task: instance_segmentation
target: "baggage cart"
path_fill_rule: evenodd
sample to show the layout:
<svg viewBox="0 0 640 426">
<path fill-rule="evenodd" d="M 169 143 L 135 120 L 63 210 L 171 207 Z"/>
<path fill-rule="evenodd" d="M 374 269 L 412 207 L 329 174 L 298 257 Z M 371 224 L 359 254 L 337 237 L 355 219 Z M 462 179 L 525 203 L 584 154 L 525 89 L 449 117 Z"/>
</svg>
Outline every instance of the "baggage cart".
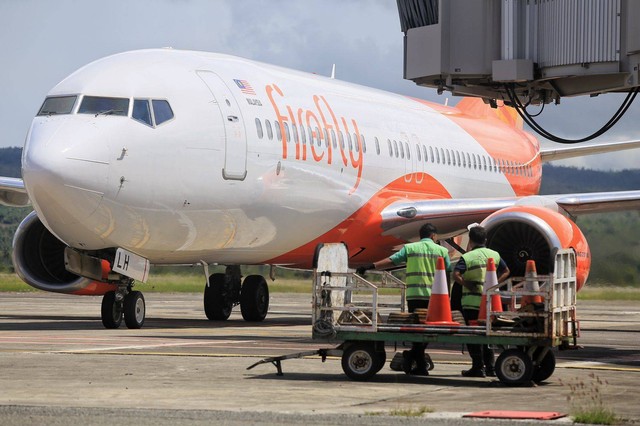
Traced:
<svg viewBox="0 0 640 426">
<path fill-rule="evenodd" d="M 314 263 L 313 280 L 312 336 L 314 340 L 338 345 L 338 347 L 263 359 L 247 369 L 269 362 L 276 366 L 278 374 L 282 374 L 281 360 L 320 354 L 323 360 L 328 356 L 340 356 L 344 373 L 353 380 L 366 381 L 380 371 L 386 362 L 385 346 L 389 344 L 405 344 L 414 342 L 454 344 L 477 344 L 490 345 L 501 350 L 495 365 L 496 376 L 503 384 L 512 385 L 544 381 L 552 375 L 556 364 L 553 348 L 569 349 L 577 347 L 579 324 L 576 317 L 576 261 L 574 250 L 556 250 L 553 254 L 555 259 L 553 271 L 548 275 L 514 277 L 487 290 L 486 322 L 476 325 L 465 325 L 461 318 L 460 325 L 425 324 L 425 317 L 405 313 L 405 284 L 390 273 L 373 271 L 367 274 L 370 280 L 348 270 L 347 248 L 342 244 L 326 244 L 319 246 Z M 505 306 L 502 312 L 491 306 L 491 295 L 499 295 Z M 528 297 L 540 297 L 542 302 L 522 306 L 521 301 Z M 382 296 L 382 291 L 395 294 Z"/>
</svg>

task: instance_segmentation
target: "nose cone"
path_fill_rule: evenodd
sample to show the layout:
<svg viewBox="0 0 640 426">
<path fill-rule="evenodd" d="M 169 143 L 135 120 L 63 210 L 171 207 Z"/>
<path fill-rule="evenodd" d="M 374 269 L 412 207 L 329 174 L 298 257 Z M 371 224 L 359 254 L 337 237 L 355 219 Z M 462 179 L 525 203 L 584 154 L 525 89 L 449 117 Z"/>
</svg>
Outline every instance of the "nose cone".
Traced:
<svg viewBox="0 0 640 426">
<path fill-rule="evenodd" d="M 40 218 L 55 231 L 57 225 L 69 225 L 83 221 L 94 213 L 100 204 L 107 185 L 109 154 L 108 144 L 103 139 L 98 128 L 93 123 L 78 121 L 77 117 L 35 117 L 28 136 L 23 155 L 23 178 L 31 200 Z"/>
</svg>

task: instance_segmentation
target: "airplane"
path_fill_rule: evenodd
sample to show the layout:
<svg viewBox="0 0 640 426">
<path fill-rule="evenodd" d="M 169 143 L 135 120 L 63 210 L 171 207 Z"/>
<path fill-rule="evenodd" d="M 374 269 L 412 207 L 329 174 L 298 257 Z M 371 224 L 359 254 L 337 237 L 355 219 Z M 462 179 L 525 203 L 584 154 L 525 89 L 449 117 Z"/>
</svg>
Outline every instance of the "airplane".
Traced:
<svg viewBox="0 0 640 426">
<path fill-rule="evenodd" d="M 587 240 L 572 219 L 579 214 L 640 208 L 640 191 L 538 196 L 543 162 L 588 154 L 640 147 L 640 140 L 551 149 L 542 147 L 535 137 L 525 131 L 514 110 L 503 104 L 493 109 L 477 98 L 464 98 L 453 108 L 328 78 L 226 55 L 164 48 L 125 52 L 94 61 L 71 74 L 49 92 L 28 131 L 22 157 L 22 179 L 0 178 L 0 203 L 13 206 L 33 205 L 34 210 L 22 221 L 14 237 L 12 258 L 16 273 L 28 284 L 41 290 L 80 295 L 102 295 L 101 318 L 105 328 L 143 327 L 146 309 L 143 293 L 133 289 L 136 281 L 146 282 L 151 264 L 201 264 L 205 272 L 204 311 L 210 320 L 226 320 L 238 303 L 244 320 L 260 322 L 267 316 L 270 291 L 263 275 L 242 276 L 241 265 L 277 265 L 310 269 L 317 244 L 325 242 L 346 242 L 353 268 L 390 255 L 407 241 L 416 241 L 420 224 L 434 222 L 443 241 L 465 234 L 470 223 L 479 222 L 488 229 L 488 245 L 501 253 L 514 275 L 523 275 L 527 259 L 535 259 L 539 273 L 549 273 L 554 249 L 571 247 L 577 252 L 578 286 L 585 284 L 591 261 Z M 208 274 L 211 264 L 226 265 L 225 273 Z"/>
</svg>

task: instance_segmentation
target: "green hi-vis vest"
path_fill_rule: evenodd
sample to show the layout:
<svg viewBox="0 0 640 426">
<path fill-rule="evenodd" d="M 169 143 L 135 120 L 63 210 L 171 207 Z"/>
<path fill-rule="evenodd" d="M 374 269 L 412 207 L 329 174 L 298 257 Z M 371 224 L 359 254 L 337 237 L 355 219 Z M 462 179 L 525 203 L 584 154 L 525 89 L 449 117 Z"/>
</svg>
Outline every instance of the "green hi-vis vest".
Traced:
<svg viewBox="0 0 640 426">
<path fill-rule="evenodd" d="M 426 300 L 430 298 L 432 283 L 433 285 L 436 270 L 437 258 L 448 256 L 447 250 L 430 240 L 423 240 L 418 242 L 405 245 L 406 255 L 407 259 L 406 266 L 406 298 L 412 300 Z"/>
<path fill-rule="evenodd" d="M 465 253 L 462 257 L 464 260 L 467 268 L 463 275 L 464 280 L 468 283 L 474 284 L 474 289 L 470 290 L 465 286 L 463 286 L 461 303 L 463 309 L 479 309 L 486 275 L 487 265 L 488 258 L 493 258 L 497 268 L 500 261 L 500 256 L 498 252 L 484 247 L 480 247 Z"/>
</svg>

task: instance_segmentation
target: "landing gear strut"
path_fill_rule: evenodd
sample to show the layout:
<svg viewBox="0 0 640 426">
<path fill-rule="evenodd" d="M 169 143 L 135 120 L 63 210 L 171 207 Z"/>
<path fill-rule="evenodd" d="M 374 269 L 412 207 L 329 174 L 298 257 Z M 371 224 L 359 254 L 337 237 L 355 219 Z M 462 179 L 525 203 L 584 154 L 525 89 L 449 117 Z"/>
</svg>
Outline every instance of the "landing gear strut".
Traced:
<svg viewBox="0 0 640 426">
<path fill-rule="evenodd" d="M 132 290 L 133 281 L 131 280 L 119 287 L 118 290 L 108 292 L 103 296 L 101 308 L 101 317 L 104 327 L 108 329 L 115 329 L 119 328 L 124 317 L 126 326 L 130 329 L 140 329 L 144 323 L 146 311 L 145 301 L 142 292 Z"/>
<path fill-rule="evenodd" d="M 227 320 L 234 306 L 240 305 L 242 316 L 247 321 L 259 322 L 264 320 L 268 312 L 269 300 L 269 290 L 265 279 L 260 275 L 251 275 L 246 277 L 243 282 L 239 266 L 235 265 L 226 266 L 225 273 L 214 273 L 209 276 L 209 285 L 205 286 L 204 297 L 204 309 L 208 320 Z"/>
</svg>

